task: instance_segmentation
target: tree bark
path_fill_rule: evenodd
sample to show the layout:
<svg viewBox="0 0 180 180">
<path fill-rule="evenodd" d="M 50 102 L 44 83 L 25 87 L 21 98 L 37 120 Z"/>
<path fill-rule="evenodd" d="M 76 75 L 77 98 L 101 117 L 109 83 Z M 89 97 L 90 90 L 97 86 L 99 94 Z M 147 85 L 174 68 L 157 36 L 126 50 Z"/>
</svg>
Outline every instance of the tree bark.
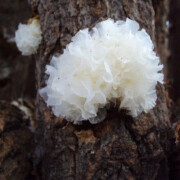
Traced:
<svg viewBox="0 0 180 180">
<path fill-rule="evenodd" d="M 34 147 L 33 143 L 34 135 L 33 131 L 34 120 L 33 114 L 34 110 L 32 103 L 35 96 L 35 62 L 33 57 L 23 57 L 16 47 L 14 40 L 14 35 L 19 23 L 25 23 L 31 14 L 31 8 L 28 4 L 26 0 L 13 0 L 15 1 L 7 0 L 0 0 L 0 180 L 15 180 L 34 179 L 35 175 L 33 175 L 33 171 L 32 160 L 32 155 Z M 33 120 L 33 122 L 31 125 L 31 120 Z M 20 98 L 22 100 L 17 100 Z"/>
<path fill-rule="evenodd" d="M 14 0 L 13 2 L 10 0 L 0 0 L 0 91 L 1 91 L 0 95 L 0 99 L 9 101 L 13 100 L 17 100 L 19 98 L 28 98 L 30 99 L 35 98 L 36 91 L 35 90 L 35 62 L 33 56 L 22 56 L 20 52 L 19 52 L 17 48 L 14 40 L 15 32 L 18 27 L 18 23 L 27 23 L 27 19 L 31 17 L 31 8 L 26 0 Z"/>
<path fill-rule="evenodd" d="M 165 180 L 168 176 L 167 161 L 167 156 L 170 124 L 167 104 L 166 93 L 164 87 L 158 84 L 157 89 L 158 98 L 156 107 L 147 114 L 143 114 L 133 119 L 124 112 L 118 112 L 114 108 L 109 111 L 106 120 L 96 125 L 92 125 L 86 122 L 81 125 L 74 125 L 54 116 L 49 108 L 48 109 L 38 93 L 36 102 L 37 108 L 37 118 L 39 123 L 39 127 L 36 135 L 37 143 L 37 148 L 41 153 L 37 153 L 37 159 L 35 163 L 38 164 L 41 160 L 41 171 L 42 179 L 104 179 L 154 179 L 164 177 Z M 167 48 L 165 43 L 161 41 L 162 37 L 166 39 L 167 31 L 164 25 L 166 20 L 166 14 L 161 8 L 167 8 L 168 1 L 140 1 L 130 0 L 124 1 L 112 0 L 81 0 L 77 1 L 71 0 L 63 0 L 59 1 L 47 0 L 33 0 L 31 3 L 34 9 L 39 15 L 42 27 L 43 37 L 43 41 L 36 59 L 37 81 L 37 85 L 38 89 L 44 86 L 47 78 L 44 73 L 45 69 L 45 65 L 49 63 L 52 56 L 56 53 L 61 53 L 67 44 L 71 41 L 71 37 L 76 34 L 78 30 L 88 27 L 91 27 L 102 18 L 110 17 L 116 20 L 128 17 L 139 22 L 142 27 L 150 34 L 159 55 L 162 59 L 162 62 L 166 62 L 167 56 L 163 53 L 162 48 Z M 162 28 L 156 28 L 159 24 L 163 24 Z M 166 169 L 165 175 L 161 172 Z"/>
<path fill-rule="evenodd" d="M 63 180 L 78 179 L 76 180 L 87 179 L 109 179 L 113 180 L 122 179 L 144 179 L 148 180 L 157 179 L 168 179 L 167 158 L 167 154 L 169 149 L 170 125 L 167 103 L 167 94 L 163 85 L 157 84 L 157 94 L 158 98 L 156 107 L 147 114 L 142 114 L 136 118 L 132 118 L 124 112 L 113 109 L 109 110 L 107 117 L 103 122 L 95 125 L 85 122 L 81 125 L 74 125 L 54 116 L 49 108 L 48 109 L 42 99 L 37 92 L 36 105 L 36 112 L 38 123 L 38 129 L 36 135 L 36 157 L 34 163 L 41 167 L 41 178 L 44 180 L 55 180 L 59 179 Z M 116 20 L 123 19 L 127 17 L 137 21 L 150 35 L 156 48 L 156 51 L 161 58 L 162 62 L 166 64 L 167 54 L 167 28 L 165 24 L 168 10 L 168 1 L 149 0 L 145 1 L 127 0 L 67 0 L 56 1 L 52 0 L 31 0 L 31 4 L 35 13 L 39 13 L 43 35 L 43 40 L 36 58 L 37 84 L 38 89 L 43 87 L 47 78 L 45 75 L 45 65 L 49 63 L 53 55 L 62 52 L 66 45 L 70 42 L 72 37 L 81 29 L 92 26 L 102 18 L 112 18 Z M 162 28 L 158 28 L 160 24 Z"/>
<path fill-rule="evenodd" d="M 31 158 L 34 146 L 33 145 L 33 133 L 30 129 L 31 125 L 30 121 L 33 120 L 32 111 L 27 105 L 23 105 L 23 102 L 14 101 L 11 103 L 0 101 L 0 180 L 20 180 L 27 179 L 33 177 L 33 171 Z"/>
<path fill-rule="evenodd" d="M 96 125 L 92 125 L 86 122 L 81 125 L 74 125 L 59 118 L 54 117 L 50 109 L 47 107 L 37 93 L 36 106 L 36 112 L 38 123 L 38 127 L 37 131 L 34 129 L 35 125 L 33 114 L 33 107 L 31 103 L 34 99 L 35 86 L 34 77 L 35 62 L 33 56 L 27 57 L 21 56 L 13 42 L 13 36 L 19 22 L 26 23 L 30 15 L 31 11 L 26 0 L 5 1 L 0 0 L 0 104 L 0 180 L 43 179 L 121 179 L 157 179 L 161 180 L 172 179 L 180 179 L 180 121 L 179 61 L 179 46 L 178 36 L 180 28 L 178 19 L 180 14 L 179 12 L 180 5 L 178 0 L 149 0 L 145 1 L 127 0 L 61 0 L 57 1 L 51 0 L 28 0 L 31 4 L 33 8 L 33 15 L 39 15 L 41 20 L 43 32 L 43 41 L 36 57 L 37 85 L 38 89 L 44 86 L 47 76 L 44 76 L 45 65 L 49 63 L 51 58 L 54 54 L 61 53 L 67 44 L 71 41 L 71 37 L 80 29 L 87 27 L 91 27 L 104 18 L 110 17 L 117 20 L 128 17 L 139 22 L 142 28 L 147 30 L 154 42 L 155 49 L 164 65 L 165 81 L 165 86 L 157 86 L 158 97 L 157 106 L 148 114 L 143 114 L 135 119 L 132 118 L 122 111 L 118 113 L 116 109 L 109 110 L 106 120 Z M 168 90 L 170 93 L 171 100 L 168 96 Z M 168 10 L 170 10 L 170 14 L 168 18 Z M 30 97 L 30 101 L 26 99 Z"/>
</svg>

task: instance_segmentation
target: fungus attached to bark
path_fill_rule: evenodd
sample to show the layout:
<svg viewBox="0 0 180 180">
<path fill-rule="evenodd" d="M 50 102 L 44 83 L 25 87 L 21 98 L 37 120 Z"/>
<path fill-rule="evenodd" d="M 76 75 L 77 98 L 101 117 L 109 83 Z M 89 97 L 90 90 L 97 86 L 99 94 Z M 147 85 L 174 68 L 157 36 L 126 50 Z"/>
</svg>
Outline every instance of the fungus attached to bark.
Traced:
<svg viewBox="0 0 180 180">
<path fill-rule="evenodd" d="M 34 19 L 30 19 L 28 24 L 19 24 L 18 29 L 15 33 L 15 41 L 17 46 L 19 50 L 20 52 L 21 50 L 22 55 L 27 55 L 25 56 L 31 55 L 36 53 L 40 43 L 41 43 L 42 38 L 41 34 L 42 35 L 40 24 L 40 21 L 36 18 L 32 18 Z"/>
<path fill-rule="evenodd" d="M 142 112 L 147 112 L 155 106 L 157 97 L 155 89 L 157 82 L 163 83 L 163 74 L 158 72 L 164 67 L 159 64 L 159 59 L 153 51 L 154 47 L 149 35 L 148 35 L 144 29 L 140 30 L 137 22 L 129 19 L 125 21 L 115 21 L 111 19 L 107 19 L 107 20 L 100 22 L 90 31 L 86 29 L 81 30 L 72 38 L 72 42 L 68 44 L 63 53 L 57 57 L 53 56 L 50 65 L 46 65 L 46 73 L 49 77 L 44 88 L 40 90 L 40 94 L 44 99 L 48 106 L 51 106 L 54 114 L 59 117 L 62 117 L 69 121 L 72 121 L 77 124 L 79 121 L 88 120 L 92 123 L 97 123 L 103 120 L 106 115 L 106 109 L 110 104 L 120 100 L 120 104 L 119 108 L 126 108 L 131 116 L 135 117 Z"/>
</svg>

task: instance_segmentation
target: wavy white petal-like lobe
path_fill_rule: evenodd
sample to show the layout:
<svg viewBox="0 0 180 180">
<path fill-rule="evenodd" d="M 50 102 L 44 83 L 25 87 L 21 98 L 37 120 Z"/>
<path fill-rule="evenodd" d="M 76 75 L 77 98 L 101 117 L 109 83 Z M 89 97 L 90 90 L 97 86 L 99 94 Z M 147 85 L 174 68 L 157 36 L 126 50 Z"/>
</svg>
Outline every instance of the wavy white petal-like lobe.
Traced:
<svg viewBox="0 0 180 180">
<path fill-rule="evenodd" d="M 40 43 L 41 43 L 42 38 L 42 34 L 40 26 L 40 21 L 37 19 L 33 19 L 31 23 L 29 24 L 19 24 L 18 29 L 15 33 L 15 41 L 17 46 L 19 50 L 20 52 L 21 50 L 22 55 L 28 56 L 36 53 Z"/>
<path fill-rule="evenodd" d="M 157 97 L 155 89 L 157 82 L 163 83 L 163 74 L 158 71 L 162 70 L 163 66 L 159 64 L 160 62 L 154 51 L 154 47 L 150 37 L 144 29 L 139 30 L 139 24 L 135 21 L 128 19 L 125 21 L 115 21 L 111 19 L 108 19 L 97 24 L 90 32 L 87 28 L 78 32 L 72 39 L 71 43 L 67 45 L 62 55 L 58 57 L 53 57 L 50 64 L 46 66 L 46 72 L 49 76 L 45 87 L 40 90 L 40 94 L 44 99 L 48 106 L 51 106 L 53 111 L 56 116 L 66 118 L 66 120 L 78 123 L 84 120 L 88 120 L 92 123 L 97 123 L 103 120 L 106 116 L 106 110 L 111 103 L 115 103 L 115 99 L 120 99 L 121 101 L 119 108 L 126 108 L 131 116 L 135 117 L 143 112 L 147 112 L 155 106 Z"/>
</svg>

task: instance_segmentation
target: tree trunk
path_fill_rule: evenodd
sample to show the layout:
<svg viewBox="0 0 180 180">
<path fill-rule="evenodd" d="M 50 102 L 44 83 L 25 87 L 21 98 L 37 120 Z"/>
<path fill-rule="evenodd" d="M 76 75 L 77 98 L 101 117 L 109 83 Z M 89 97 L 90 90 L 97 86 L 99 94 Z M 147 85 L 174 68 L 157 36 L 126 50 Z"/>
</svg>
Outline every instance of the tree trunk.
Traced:
<svg viewBox="0 0 180 180">
<path fill-rule="evenodd" d="M 36 103 L 37 111 L 38 129 L 36 135 L 36 151 L 35 165 L 40 164 L 41 174 L 42 179 L 47 180 L 67 179 L 65 180 L 75 179 L 79 180 L 84 179 L 109 179 L 113 180 L 122 179 L 144 179 L 148 180 L 157 179 L 168 179 L 167 153 L 169 149 L 170 126 L 167 99 L 167 94 L 163 86 L 157 84 L 157 94 L 158 98 L 156 107 L 147 114 L 143 114 L 135 118 L 130 117 L 124 112 L 113 109 L 109 110 L 107 118 L 102 122 L 95 125 L 85 122 L 81 125 L 74 125 L 54 116 L 49 108 L 47 108 L 42 98 L 37 94 Z M 87 27 L 91 27 L 102 18 L 112 18 L 116 20 L 123 19 L 127 17 L 137 21 L 150 35 L 154 43 L 156 51 L 161 58 L 162 63 L 166 64 L 168 55 L 167 46 L 167 29 L 166 22 L 168 11 L 168 1 L 149 0 L 145 1 L 127 0 L 67 0 L 56 1 L 50 0 L 32 0 L 31 2 L 34 12 L 39 14 L 43 35 L 43 40 L 36 58 L 37 84 L 38 89 L 43 87 L 47 78 L 45 75 L 45 65 L 49 63 L 52 56 L 56 53 L 61 53 L 65 47 L 71 40 L 71 39 L 79 30 Z"/>
<path fill-rule="evenodd" d="M 33 114 L 34 109 L 32 103 L 35 96 L 35 75 L 34 71 L 35 63 L 33 57 L 23 57 L 16 47 L 14 40 L 14 34 L 19 22 L 25 23 L 31 14 L 31 9 L 26 0 L 13 0 L 15 1 L 7 0 L 0 0 L 0 180 L 22 180 L 33 177 L 33 171 L 32 160 L 31 156 L 34 148 L 33 143 L 34 136 L 33 131 L 30 120 L 34 120 Z M 26 102 L 22 99 L 26 98 Z M 21 98 L 21 100 L 17 99 Z"/>
<path fill-rule="evenodd" d="M 0 180 L 21 180 L 32 177 L 31 173 L 33 168 L 32 167 L 31 155 L 33 151 L 33 134 L 31 130 L 30 131 L 30 126 L 29 121 L 32 120 L 32 113 L 29 107 L 25 105 L 24 106 L 23 102 L 14 101 L 11 103 L 4 102 L 0 101 Z"/>
</svg>

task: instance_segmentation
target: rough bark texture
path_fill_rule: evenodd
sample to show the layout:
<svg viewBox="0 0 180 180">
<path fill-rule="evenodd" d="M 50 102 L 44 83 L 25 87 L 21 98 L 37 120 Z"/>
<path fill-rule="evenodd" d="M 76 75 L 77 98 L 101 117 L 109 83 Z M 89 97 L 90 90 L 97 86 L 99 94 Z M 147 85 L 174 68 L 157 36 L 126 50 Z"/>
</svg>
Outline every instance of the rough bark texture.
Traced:
<svg viewBox="0 0 180 180">
<path fill-rule="evenodd" d="M 32 103 L 35 96 L 35 62 L 33 57 L 23 57 L 19 51 L 18 51 L 14 41 L 14 35 L 19 23 L 26 23 L 28 18 L 31 16 L 31 8 L 26 0 L 0 0 L 0 180 L 14 180 L 35 179 L 33 174 L 32 157 L 34 137 L 33 133 L 33 129 L 34 123 L 32 120 L 34 120 L 33 114 L 34 109 Z M 28 98 L 28 100 L 23 100 L 21 99 Z M 20 98 L 21 100 L 17 100 Z"/>
<path fill-rule="evenodd" d="M 31 173 L 32 171 L 32 165 L 31 156 L 33 148 L 33 143 L 32 145 L 33 134 L 30 128 L 31 125 L 29 124 L 31 113 L 30 108 L 29 110 L 27 106 L 22 105 L 18 107 L 19 103 L 14 101 L 13 104 L 7 103 L 1 101 L 0 104 L 0 180 L 22 180 L 28 177 L 32 177 Z M 21 107 L 21 109 L 18 108 Z"/>
<path fill-rule="evenodd" d="M 128 17 L 139 22 L 141 26 L 146 29 L 153 39 L 156 51 L 160 57 L 162 62 L 165 66 L 164 70 L 166 83 L 165 87 L 158 85 L 157 90 L 158 96 L 157 105 L 149 114 L 143 114 L 135 119 L 132 118 L 122 111 L 118 113 L 116 109 L 110 109 L 106 120 L 96 125 L 92 125 L 86 122 L 81 125 L 74 125 L 59 118 L 54 117 L 51 111 L 44 103 L 37 92 L 36 105 L 36 118 L 39 126 L 36 131 L 36 123 L 33 116 L 34 112 L 33 102 L 35 95 L 35 62 L 33 57 L 23 57 L 17 50 L 13 41 L 14 33 L 19 22 L 26 23 L 31 16 L 31 10 L 26 0 L 0 0 L 0 180 L 38 180 L 89 179 L 131 180 L 135 179 L 150 180 L 154 179 L 165 180 L 171 179 L 173 180 L 180 179 L 180 96 L 179 59 L 180 55 L 179 50 L 179 29 L 180 5 L 179 0 L 148 0 L 144 1 L 130 0 L 28 0 L 33 8 L 32 15 L 39 15 L 41 21 L 43 33 L 43 40 L 36 58 L 36 69 L 37 89 L 43 87 L 47 78 L 44 74 L 45 65 L 49 63 L 52 56 L 62 52 L 66 45 L 71 41 L 71 37 L 80 29 L 87 27 L 92 27 L 97 22 L 104 18 L 110 17 L 116 19 L 124 19 Z M 171 41 L 168 48 L 168 39 Z M 170 95 L 171 99 L 169 98 L 168 91 Z M 169 9 L 170 13 L 168 18 Z"/>
<path fill-rule="evenodd" d="M 167 104 L 168 99 L 164 87 L 158 84 L 157 89 L 158 98 L 156 107 L 147 114 L 143 114 L 134 119 L 127 115 L 126 112 L 118 112 L 114 109 L 110 110 L 105 121 L 96 125 L 92 125 L 86 122 L 79 126 L 68 123 L 64 120 L 53 116 L 51 110 L 47 108 L 45 104 L 38 94 L 36 99 L 37 113 L 37 118 L 39 126 L 36 136 L 37 143 L 36 150 L 36 159 L 35 164 L 41 164 L 41 176 L 43 180 L 68 179 L 95 179 L 109 179 L 113 180 L 120 179 L 164 179 L 168 179 L 167 159 L 166 155 L 169 149 L 170 125 Z M 125 1 L 121 0 L 63 0 L 59 1 L 49 0 L 33 0 L 31 3 L 34 9 L 39 15 L 42 27 L 43 39 L 37 58 L 36 68 L 37 70 L 37 85 L 38 89 L 44 86 L 47 78 L 44 73 L 45 69 L 45 65 L 49 63 L 52 55 L 62 52 L 63 48 L 71 41 L 71 37 L 79 30 L 86 27 L 91 27 L 102 18 L 110 17 L 116 20 L 128 17 L 139 22 L 142 28 L 145 28 L 153 40 L 157 51 L 165 64 L 167 56 L 164 52 L 166 47 L 167 30 L 165 26 L 167 13 L 162 10 L 168 8 L 168 1 L 153 1 L 149 0 L 145 1 L 141 1 L 129 0 Z M 158 25 L 163 25 L 161 30 Z"/>
</svg>

